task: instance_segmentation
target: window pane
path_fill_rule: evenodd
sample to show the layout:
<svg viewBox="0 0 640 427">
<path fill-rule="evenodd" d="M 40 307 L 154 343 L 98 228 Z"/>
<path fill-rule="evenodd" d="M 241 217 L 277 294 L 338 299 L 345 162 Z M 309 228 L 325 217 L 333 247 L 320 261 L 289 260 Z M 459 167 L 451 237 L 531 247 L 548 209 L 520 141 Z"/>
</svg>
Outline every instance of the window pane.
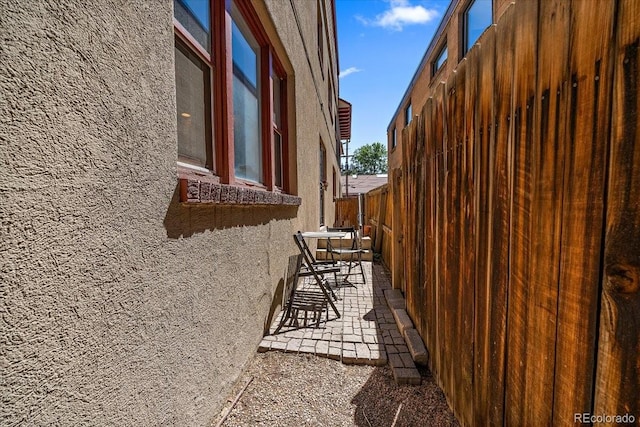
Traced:
<svg viewBox="0 0 640 427">
<path fill-rule="evenodd" d="M 466 33 L 466 48 L 465 52 L 469 50 L 474 44 L 487 27 L 491 25 L 492 21 L 492 0 L 475 0 L 467 10 L 465 17 Z"/>
<path fill-rule="evenodd" d="M 235 7 L 232 10 L 233 23 L 232 28 L 233 87 L 235 173 L 237 177 L 259 182 L 262 180 L 262 147 L 260 137 L 260 110 L 258 84 L 259 79 L 258 70 L 258 46 Z"/>
<path fill-rule="evenodd" d="M 277 128 L 281 130 L 282 124 L 282 115 L 281 92 L 281 79 L 277 75 L 273 74 L 272 76 L 273 88 L 273 121 Z"/>
<path fill-rule="evenodd" d="M 206 107 L 206 87 L 205 82 L 208 77 L 208 69 L 193 55 L 179 45 L 175 46 L 175 54 L 176 91 L 177 113 L 178 147 L 179 156 L 197 165 L 206 166 L 207 161 L 206 146 L 206 119 L 205 115 Z"/>
<path fill-rule="evenodd" d="M 435 62 L 434 63 L 434 75 L 441 68 L 446 60 L 448 55 L 447 46 L 445 45 L 439 54 Z"/>
<path fill-rule="evenodd" d="M 412 118 L 412 108 L 410 103 L 406 108 L 405 111 L 405 125 L 407 125 L 411 122 Z"/>
<path fill-rule="evenodd" d="M 283 186 L 283 173 L 282 150 L 282 137 L 278 132 L 274 131 L 274 154 L 275 160 L 275 186 L 282 188 Z"/>
<path fill-rule="evenodd" d="M 210 43 L 210 15 L 209 0 L 174 0 L 174 16 L 191 35 L 207 52 L 211 52 Z"/>
</svg>

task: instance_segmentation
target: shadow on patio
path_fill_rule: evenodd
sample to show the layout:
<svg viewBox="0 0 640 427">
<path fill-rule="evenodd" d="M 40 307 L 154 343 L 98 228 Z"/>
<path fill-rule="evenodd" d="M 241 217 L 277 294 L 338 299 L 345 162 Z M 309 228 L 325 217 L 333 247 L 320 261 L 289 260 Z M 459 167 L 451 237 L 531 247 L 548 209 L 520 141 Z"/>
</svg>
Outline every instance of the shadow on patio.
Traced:
<svg viewBox="0 0 640 427">
<path fill-rule="evenodd" d="M 391 367 L 387 362 L 402 363 L 411 357 L 384 297 L 384 289 L 391 289 L 388 274 L 381 264 L 365 262 L 366 285 L 361 279 L 352 286 L 333 288 L 337 294 L 341 318 L 323 316 L 318 328 L 314 322 L 308 322 L 313 326 L 283 327 L 278 334 L 266 336 L 261 343 L 259 351 L 238 384 L 222 414 L 227 414 L 223 426 L 259 425 L 297 426 L 301 425 L 388 426 L 439 426 L 458 425 L 443 396 L 427 368 L 418 368 L 410 361 L 416 376 L 410 380 L 416 385 L 409 385 L 407 377 L 398 381 L 398 374 L 406 374 L 404 365 Z M 232 396 L 240 396 L 236 405 L 232 409 Z M 277 318 L 269 331 L 274 331 L 278 324 Z"/>
</svg>

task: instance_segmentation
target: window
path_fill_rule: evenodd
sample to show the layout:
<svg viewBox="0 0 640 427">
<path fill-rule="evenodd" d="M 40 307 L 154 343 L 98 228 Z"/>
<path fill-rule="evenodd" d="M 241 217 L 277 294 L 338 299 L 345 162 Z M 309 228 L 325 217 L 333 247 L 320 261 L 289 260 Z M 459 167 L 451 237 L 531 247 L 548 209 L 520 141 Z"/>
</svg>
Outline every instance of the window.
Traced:
<svg viewBox="0 0 640 427">
<path fill-rule="evenodd" d="M 222 183 L 243 185 L 272 190 L 288 190 L 288 177 L 286 117 L 286 74 L 250 2 L 233 0 L 228 2 L 213 0 L 174 0 L 175 54 L 176 91 L 178 131 L 178 151 L 180 166 L 203 169 L 215 175 Z"/>
<path fill-rule="evenodd" d="M 322 13 L 321 1 L 319 0 L 317 2 L 317 38 L 318 54 L 320 66 L 321 71 L 324 77 L 324 29 Z"/>
<path fill-rule="evenodd" d="M 333 85 L 331 79 L 328 79 L 327 89 L 328 97 L 328 104 L 329 114 L 331 119 L 331 123 L 334 123 L 335 118 L 334 117 L 334 111 L 333 104 L 334 106 L 333 97 Z M 329 72 L 328 75 L 330 75 Z"/>
<path fill-rule="evenodd" d="M 412 107 L 410 102 L 405 109 L 405 126 L 406 126 L 411 122 L 412 118 Z"/>
<path fill-rule="evenodd" d="M 319 178 L 321 183 L 326 183 L 327 181 L 327 165 L 326 150 L 322 141 L 320 143 L 320 174 Z"/>
<path fill-rule="evenodd" d="M 445 43 L 440 50 L 432 64 L 432 76 L 436 74 L 443 66 L 446 62 L 448 54 L 447 47 L 446 43 Z"/>
<path fill-rule="evenodd" d="M 324 225 L 325 221 L 324 203 L 325 201 L 325 193 L 327 182 L 327 167 L 326 150 L 323 143 L 320 139 L 319 164 L 319 177 L 320 181 L 319 186 L 319 208 L 320 226 Z"/>
<path fill-rule="evenodd" d="M 492 0 L 473 0 L 464 12 L 463 27 L 464 50 L 463 55 L 472 47 L 486 28 L 492 24 Z"/>
<path fill-rule="evenodd" d="M 234 164 L 236 177 L 258 182 L 262 180 L 262 149 L 260 129 L 260 106 L 259 87 L 260 80 L 258 59 L 259 47 L 239 12 L 234 6 L 232 10 L 232 47 L 233 69 L 233 105 L 234 127 Z"/>
<path fill-rule="evenodd" d="M 337 173 L 335 167 L 333 167 L 332 176 L 333 182 L 332 180 L 333 190 L 333 196 L 334 200 L 338 198 L 338 190 Z"/>
<path fill-rule="evenodd" d="M 391 149 L 394 149 L 397 145 L 397 133 L 395 125 L 391 133 Z"/>
<path fill-rule="evenodd" d="M 286 139 L 284 121 L 286 114 L 284 98 L 284 79 L 274 71 L 271 78 L 273 87 L 272 92 L 273 96 L 272 100 L 273 108 L 273 132 L 275 179 L 275 186 L 282 189 L 284 185 L 284 178 L 286 167 L 285 159 L 286 155 L 283 143 Z"/>
<path fill-rule="evenodd" d="M 209 116 L 209 69 L 197 56 L 193 54 L 181 43 L 177 42 L 175 48 L 176 95 L 177 109 L 178 153 L 179 159 L 197 166 L 212 168 L 213 160 L 211 146 L 211 132 Z"/>
</svg>

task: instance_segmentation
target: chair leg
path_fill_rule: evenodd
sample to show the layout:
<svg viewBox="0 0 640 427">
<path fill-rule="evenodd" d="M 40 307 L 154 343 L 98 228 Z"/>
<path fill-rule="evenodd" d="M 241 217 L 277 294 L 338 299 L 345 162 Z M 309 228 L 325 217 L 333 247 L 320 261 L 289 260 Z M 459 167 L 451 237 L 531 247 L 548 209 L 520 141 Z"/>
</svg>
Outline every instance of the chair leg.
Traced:
<svg viewBox="0 0 640 427">
<path fill-rule="evenodd" d="M 363 279 L 363 283 L 366 284 L 366 279 L 362 263 L 362 257 L 361 253 L 358 253 L 358 260 L 360 267 L 361 272 Z"/>
</svg>

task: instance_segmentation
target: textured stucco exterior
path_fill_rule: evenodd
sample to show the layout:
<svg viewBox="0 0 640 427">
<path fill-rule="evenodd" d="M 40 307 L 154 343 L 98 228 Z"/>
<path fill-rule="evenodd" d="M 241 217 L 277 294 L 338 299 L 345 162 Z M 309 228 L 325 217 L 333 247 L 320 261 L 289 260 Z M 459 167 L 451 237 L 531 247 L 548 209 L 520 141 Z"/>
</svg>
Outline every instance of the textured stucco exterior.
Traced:
<svg viewBox="0 0 640 427">
<path fill-rule="evenodd" d="M 323 138 L 329 155 L 335 142 L 331 120 L 314 94 L 326 95 L 316 53 L 316 2 L 296 2 L 303 40 L 289 1 L 254 2 L 289 59 L 286 66 L 291 73 L 290 116 L 292 171 L 297 195 L 302 197 L 302 206 L 189 206 L 178 202 L 173 10 L 172 1 L 126 2 L 111 0 L 90 3 L 57 1 L 15 2 L 0 0 L 0 157 L 0 252 L 1 327 L 0 362 L 2 371 L 0 425 L 209 425 L 259 342 L 276 307 L 288 256 L 294 253 L 293 231 L 318 228 L 318 140 Z M 327 222 L 333 222 L 332 199 L 327 197 Z M 332 2 L 328 1 L 326 15 L 332 21 Z M 334 156 L 328 155 L 329 165 L 337 164 Z M 312 54 L 308 62 L 303 43 Z"/>
</svg>

